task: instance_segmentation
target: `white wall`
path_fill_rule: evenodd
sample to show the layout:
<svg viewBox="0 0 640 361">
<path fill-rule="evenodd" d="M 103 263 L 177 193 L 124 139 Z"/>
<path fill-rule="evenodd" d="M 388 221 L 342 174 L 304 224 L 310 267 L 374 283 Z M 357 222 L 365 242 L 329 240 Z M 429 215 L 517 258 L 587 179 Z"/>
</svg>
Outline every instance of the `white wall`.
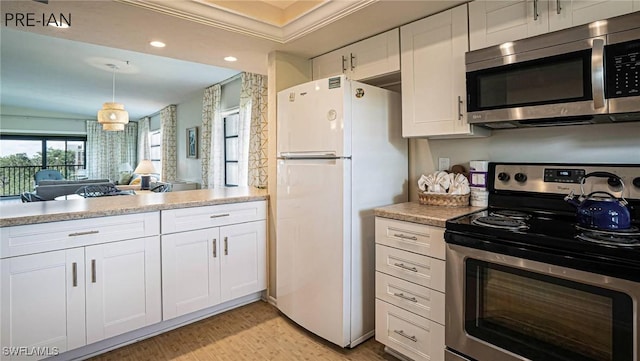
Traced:
<svg viewBox="0 0 640 361">
<path fill-rule="evenodd" d="M 194 182 L 201 184 L 202 180 L 201 161 L 202 153 L 195 159 L 186 157 L 186 128 L 198 127 L 199 137 L 201 137 L 203 98 L 204 90 L 200 90 L 186 96 L 184 101 L 177 104 L 177 179 Z M 221 94 L 221 109 L 224 111 L 238 107 L 240 98 L 241 82 L 240 77 L 222 85 Z M 151 129 L 154 129 L 154 119 L 152 118 L 152 124 Z"/>
<path fill-rule="evenodd" d="M 194 93 L 187 97 L 187 99 L 177 105 L 177 179 L 201 183 L 201 154 L 195 159 L 186 157 L 186 128 L 197 127 L 201 133 L 203 98 L 203 90 Z"/>
<path fill-rule="evenodd" d="M 0 132 L 4 134 L 26 134 L 61 135 L 86 135 L 86 122 L 87 118 L 70 113 L 59 113 L 16 107 L 2 106 L 0 109 Z"/>
<path fill-rule="evenodd" d="M 450 158 L 451 165 L 462 164 L 468 169 L 469 160 L 481 160 L 519 162 L 603 163 L 640 163 L 640 121 L 630 123 L 584 125 L 578 126 L 562 126 L 528 129 L 524 128 L 494 131 L 492 136 L 485 138 L 441 140 L 414 139 L 410 141 L 410 188 L 412 200 L 417 200 L 417 179 L 421 174 L 436 171 L 439 157 Z"/>
</svg>

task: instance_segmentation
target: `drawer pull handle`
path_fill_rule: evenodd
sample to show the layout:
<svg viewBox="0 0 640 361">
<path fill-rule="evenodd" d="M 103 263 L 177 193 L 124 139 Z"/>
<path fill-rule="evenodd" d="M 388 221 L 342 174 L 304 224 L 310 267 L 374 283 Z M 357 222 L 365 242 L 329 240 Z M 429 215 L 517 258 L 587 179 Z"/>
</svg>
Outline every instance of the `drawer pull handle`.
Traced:
<svg viewBox="0 0 640 361">
<path fill-rule="evenodd" d="M 414 342 L 416 342 L 418 341 L 416 337 L 414 336 L 410 336 L 406 334 L 403 330 L 394 330 L 394 334 L 395 333 L 410 340 Z"/>
<path fill-rule="evenodd" d="M 394 236 L 399 238 L 411 240 L 417 241 L 419 239 L 415 236 L 408 236 L 404 234 L 394 234 Z"/>
<path fill-rule="evenodd" d="M 97 230 L 91 230 L 93 231 L 77 232 L 68 234 L 69 237 L 80 236 L 93 234 L 97 234 L 100 232 Z"/>
<path fill-rule="evenodd" d="M 93 259 L 91 261 L 91 281 L 92 283 L 96 283 L 96 261 L 97 260 Z"/>
<path fill-rule="evenodd" d="M 231 215 L 228 213 L 223 213 L 225 214 L 221 214 L 211 215 L 210 218 L 217 218 L 229 216 Z"/>
<path fill-rule="evenodd" d="M 77 264 L 78 263 L 74 262 L 72 264 L 72 285 L 73 287 L 77 287 L 78 282 L 77 277 Z"/>
<path fill-rule="evenodd" d="M 410 301 L 416 303 L 418 302 L 416 298 L 414 297 L 409 297 L 405 295 L 402 293 L 394 293 L 394 296 Z"/>
<path fill-rule="evenodd" d="M 227 255 L 228 255 L 228 237 L 225 237 L 224 240 L 224 254 Z"/>
<path fill-rule="evenodd" d="M 212 246 L 213 244 L 213 258 L 216 258 L 217 256 L 217 239 L 213 239 Z"/>
<path fill-rule="evenodd" d="M 411 267 L 407 266 L 402 263 L 394 263 L 395 266 L 411 271 L 416 272 L 418 272 L 418 269 L 415 267 Z"/>
</svg>

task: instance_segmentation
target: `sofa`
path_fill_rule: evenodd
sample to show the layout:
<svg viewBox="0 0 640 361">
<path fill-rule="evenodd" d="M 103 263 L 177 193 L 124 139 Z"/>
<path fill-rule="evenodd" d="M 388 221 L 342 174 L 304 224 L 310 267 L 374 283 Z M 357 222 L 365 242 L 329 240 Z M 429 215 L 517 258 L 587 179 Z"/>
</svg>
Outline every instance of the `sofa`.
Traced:
<svg viewBox="0 0 640 361">
<path fill-rule="evenodd" d="M 35 188 L 35 194 L 45 200 L 52 200 L 56 197 L 75 193 L 80 187 L 88 185 L 101 184 L 113 184 L 109 179 L 87 179 L 85 180 L 42 180 Z"/>
</svg>

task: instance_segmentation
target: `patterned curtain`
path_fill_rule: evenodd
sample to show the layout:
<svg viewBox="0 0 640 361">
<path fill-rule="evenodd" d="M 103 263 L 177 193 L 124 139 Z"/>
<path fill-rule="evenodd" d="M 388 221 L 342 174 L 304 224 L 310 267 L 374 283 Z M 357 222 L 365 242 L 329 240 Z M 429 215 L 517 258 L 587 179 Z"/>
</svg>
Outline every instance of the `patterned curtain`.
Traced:
<svg viewBox="0 0 640 361">
<path fill-rule="evenodd" d="M 160 111 L 162 135 L 162 169 L 161 180 L 166 181 L 173 181 L 177 179 L 177 109 L 176 105 L 169 105 Z"/>
<path fill-rule="evenodd" d="M 150 127 L 150 117 L 144 117 L 138 121 L 138 158 L 136 163 L 131 166 L 135 168 L 135 167 L 141 160 L 146 159 L 150 159 L 150 143 L 149 139 Z"/>
<path fill-rule="evenodd" d="M 205 89 L 203 100 L 201 148 L 202 162 L 202 188 L 211 188 L 224 186 L 224 136 L 223 121 L 221 115 L 221 84 L 216 84 Z"/>
<path fill-rule="evenodd" d="M 96 121 L 87 121 L 87 141 L 86 145 L 87 167 L 88 178 L 98 179 L 107 178 L 113 181 L 119 180 L 119 166 L 123 163 L 128 163 L 134 168 L 137 164 L 137 148 L 138 126 L 137 122 L 130 122 L 126 125 L 124 131 L 104 131 L 101 124 Z"/>
<path fill-rule="evenodd" d="M 267 76 L 250 73 L 242 73 L 241 77 L 240 114 L 239 146 L 239 184 L 246 184 L 253 187 L 266 188 L 268 183 L 267 172 L 268 119 L 267 108 Z"/>
</svg>

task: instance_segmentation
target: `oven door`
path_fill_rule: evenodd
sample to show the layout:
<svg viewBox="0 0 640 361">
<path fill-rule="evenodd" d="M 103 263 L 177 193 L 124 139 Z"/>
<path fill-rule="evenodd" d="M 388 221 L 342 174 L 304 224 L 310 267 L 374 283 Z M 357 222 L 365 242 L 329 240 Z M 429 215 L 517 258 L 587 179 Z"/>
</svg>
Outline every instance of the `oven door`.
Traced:
<svg viewBox="0 0 640 361">
<path fill-rule="evenodd" d="M 482 123 L 490 127 L 492 122 L 517 121 L 556 118 L 575 118 L 580 121 L 580 117 L 607 113 L 607 105 L 605 101 L 603 73 L 604 65 L 603 53 L 605 41 L 605 37 L 597 37 L 550 47 L 518 53 L 518 49 L 510 48 L 520 43 L 505 43 L 500 46 L 500 53 L 504 56 L 476 62 L 469 62 L 473 55 L 468 55 L 466 69 L 468 123 Z M 526 124 L 536 125 L 533 121 Z"/>
<path fill-rule="evenodd" d="M 634 282 L 529 260 L 456 245 L 447 244 L 446 302 L 447 312 L 446 344 L 448 348 L 477 360 L 507 361 L 516 360 L 571 361 L 631 361 L 638 360 L 638 346 L 640 339 L 638 332 L 638 301 L 640 297 L 640 285 Z"/>
</svg>

